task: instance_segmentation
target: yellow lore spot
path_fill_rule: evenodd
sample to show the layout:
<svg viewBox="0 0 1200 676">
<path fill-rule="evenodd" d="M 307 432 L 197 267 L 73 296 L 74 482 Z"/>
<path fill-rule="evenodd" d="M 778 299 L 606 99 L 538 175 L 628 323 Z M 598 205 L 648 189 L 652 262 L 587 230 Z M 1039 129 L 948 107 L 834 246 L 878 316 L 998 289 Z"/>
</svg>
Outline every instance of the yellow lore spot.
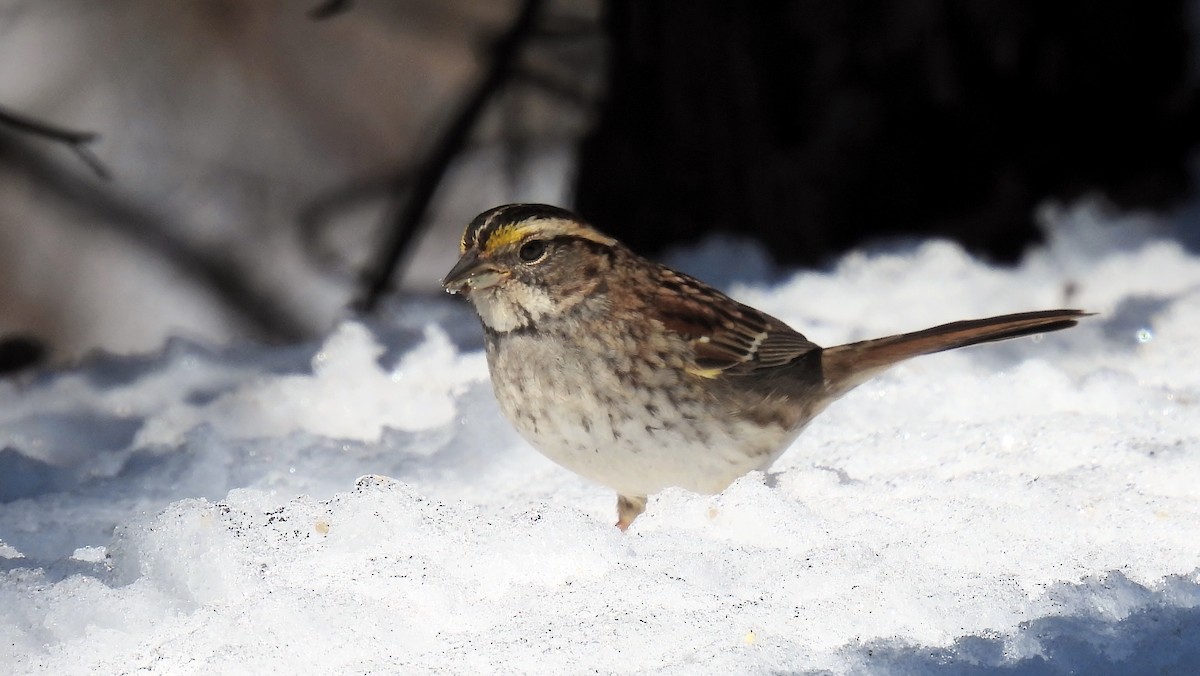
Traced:
<svg viewBox="0 0 1200 676">
<path fill-rule="evenodd" d="M 494 252 L 507 248 L 520 241 L 534 229 L 526 224 L 515 224 L 501 227 L 494 232 L 488 237 L 485 245 L 488 252 Z"/>
<path fill-rule="evenodd" d="M 514 246 L 530 237 L 539 237 L 545 239 L 570 236 L 585 239 L 609 246 L 617 244 L 615 240 L 581 223 L 563 219 L 538 219 L 501 226 L 489 235 L 484 245 L 485 252 L 492 254 Z"/>
</svg>

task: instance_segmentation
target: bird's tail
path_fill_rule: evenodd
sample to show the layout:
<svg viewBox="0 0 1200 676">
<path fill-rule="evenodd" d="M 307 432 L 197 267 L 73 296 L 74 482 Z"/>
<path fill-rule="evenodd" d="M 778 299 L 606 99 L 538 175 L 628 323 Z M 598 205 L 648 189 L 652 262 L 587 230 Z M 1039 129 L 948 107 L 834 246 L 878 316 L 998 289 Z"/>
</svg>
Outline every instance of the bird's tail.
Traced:
<svg viewBox="0 0 1200 676">
<path fill-rule="evenodd" d="M 1093 314 L 1078 310 L 1060 309 L 1012 314 L 982 319 L 953 322 L 920 331 L 842 345 L 825 349 L 821 358 L 826 386 L 833 397 L 839 396 L 898 362 L 917 356 L 988 342 L 1059 330 L 1075 326 L 1079 318 Z"/>
</svg>

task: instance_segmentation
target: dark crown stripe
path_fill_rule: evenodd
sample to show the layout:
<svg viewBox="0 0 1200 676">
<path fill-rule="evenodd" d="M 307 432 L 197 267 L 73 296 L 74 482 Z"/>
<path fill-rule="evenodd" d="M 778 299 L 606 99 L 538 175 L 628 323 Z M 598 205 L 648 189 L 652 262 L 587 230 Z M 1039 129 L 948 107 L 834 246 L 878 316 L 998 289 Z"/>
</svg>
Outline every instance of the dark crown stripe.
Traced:
<svg viewBox="0 0 1200 676">
<path fill-rule="evenodd" d="M 509 204 L 496 207 L 484 212 L 471 221 L 464 233 L 462 244 L 463 249 L 476 248 L 484 248 L 489 237 L 500 228 L 523 221 L 555 218 L 579 220 L 577 216 L 568 210 L 556 206 L 541 204 Z"/>
</svg>

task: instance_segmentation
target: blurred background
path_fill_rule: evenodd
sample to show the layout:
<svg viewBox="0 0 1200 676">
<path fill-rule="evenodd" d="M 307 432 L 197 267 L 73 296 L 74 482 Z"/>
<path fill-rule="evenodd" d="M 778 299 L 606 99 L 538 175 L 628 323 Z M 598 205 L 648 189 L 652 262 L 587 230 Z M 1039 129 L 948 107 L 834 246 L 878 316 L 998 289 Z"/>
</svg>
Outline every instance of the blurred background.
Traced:
<svg viewBox="0 0 1200 676">
<path fill-rule="evenodd" d="M 1149 211 L 1171 215 L 1179 237 L 1196 245 L 1195 162 L 1200 122 L 1197 0 L 893 0 L 870 2 L 675 0 L 193 0 L 0 0 L 0 373 L 77 360 L 98 350 L 117 353 L 156 351 L 171 335 L 204 341 L 297 342 L 322 334 L 339 316 L 403 311 L 388 302 L 397 297 L 441 294 L 437 281 L 455 259 L 460 229 L 479 211 L 513 200 L 568 205 L 647 255 L 722 231 L 756 239 L 779 265 L 823 265 L 848 248 L 933 236 L 952 238 L 985 259 L 1010 263 L 1039 241 L 1038 207 L 1089 199 L 1114 212 Z"/>
</svg>

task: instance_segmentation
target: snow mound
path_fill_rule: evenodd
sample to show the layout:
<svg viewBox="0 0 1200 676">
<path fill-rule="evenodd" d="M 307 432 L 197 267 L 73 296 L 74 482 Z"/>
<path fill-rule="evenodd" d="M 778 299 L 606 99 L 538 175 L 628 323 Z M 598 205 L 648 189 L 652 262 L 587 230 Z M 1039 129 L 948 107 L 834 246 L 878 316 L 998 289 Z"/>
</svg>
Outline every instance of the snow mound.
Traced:
<svg viewBox="0 0 1200 676">
<path fill-rule="evenodd" d="M 861 339 L 963 318 L 1070 305 L 1101 313 L 1069 331 L 912 360 L 858 389 L 818 418 L 769 474 L 751 473 L 716 497 L 666 490 L 625 535 L 613 528 L 614 496 L 550 464 L 517 438 L 495 409 L 481 352 L 461 349 L 448 336 L 472 333 L 475 319 L 459 307 L 419 331 L 344 322 L 318 346 L 212 348 L 176 341 L 156 356 L 92 359 L 71 371 L 0 386 L 0 669 L 9 673 L 470 673 L 587 672 L 726 673 L 814 671 L 893 674 L 976 673 L 1004 668 L 1024 673 L 1192 673 L 1200 664 L 1200 260 L 1142 223 L 1109 223 L 1084 209 L 1056 214 L 1049 244 L 1012 269 L 990 268 L 942 241 L 844 258 L 832 271 L 797 273 L 775 285 L 735 285 L 734 295 L 794 324 L 821 345 Z M 711 250 L 699 250 L 694 260 L 722 260 Z"/>
</svg>

